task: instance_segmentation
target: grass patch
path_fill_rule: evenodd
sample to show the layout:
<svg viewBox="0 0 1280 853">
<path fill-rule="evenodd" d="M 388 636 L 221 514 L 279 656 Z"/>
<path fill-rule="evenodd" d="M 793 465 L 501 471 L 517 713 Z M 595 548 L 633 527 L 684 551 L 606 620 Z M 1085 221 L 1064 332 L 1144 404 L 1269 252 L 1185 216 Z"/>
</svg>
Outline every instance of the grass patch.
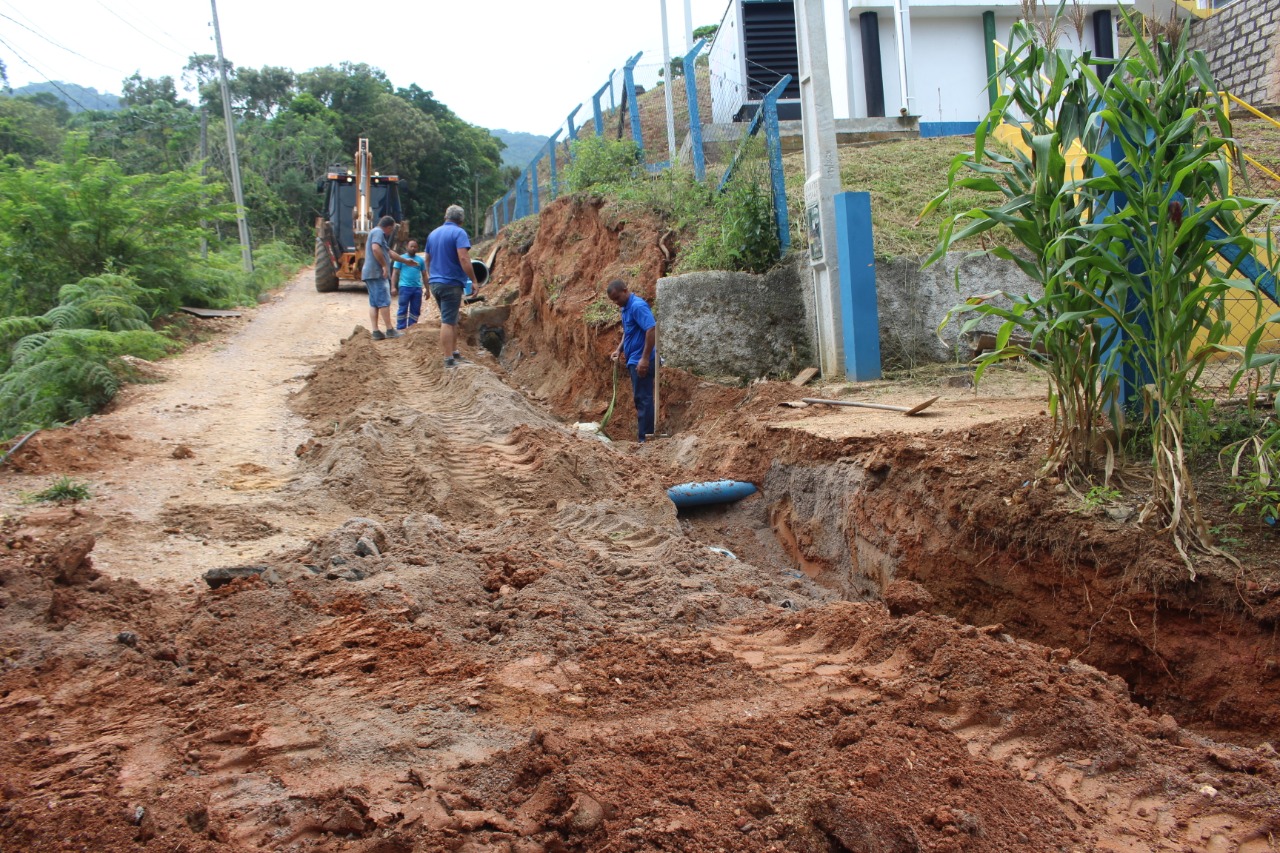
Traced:
<svg viewBox="0 0 1280 853">
<path fill-rule="evenodd" d="M 999 194 L 960 190 L 937 212 L 922 223 L 917 222 L 923 208 L 946 187 L 948 167 L 956 155 L 973 150 L 973 136 L 892 141 L 859 148 L 841 148 L 839 152 L 842 189 L 848 191 L 865 191 L 871 194 L 875 252 L 878 258 L 921 257 L 928 255 L 937 245 L 940 224 L 945 216 L 983 204 L 999 204 L 1003 197 Z M 804 170 L 802 153 L 792 153 L 783 158 L 793 245 L 805 246 L 802 230 Z M 979 250 L 984 246 L 1015 245 L 1004 228 L 983 236 L 985 244 L 976 238 L 959 249 Z M 989 138 L 987 146 L 998 151 L 1003 147 Z"/>
<path fill-rule="evenodd" d="M 28 504 L 35 503 L 45 503 L 76 502 L 90 499 L 92 496 L 87 483 L 76 482 L 66 475 L 58 478 L 55 482 L 45 489 L 37 492 L 23 494 L 23 502 Z"/>
<path fill-rule="evenodd" d="M 603 327 L 619 322 L 619 308 L 605 295 L 601 295 L 588 305 L 583 314 L 583 320 L 589 327 Z"/>
</svg>

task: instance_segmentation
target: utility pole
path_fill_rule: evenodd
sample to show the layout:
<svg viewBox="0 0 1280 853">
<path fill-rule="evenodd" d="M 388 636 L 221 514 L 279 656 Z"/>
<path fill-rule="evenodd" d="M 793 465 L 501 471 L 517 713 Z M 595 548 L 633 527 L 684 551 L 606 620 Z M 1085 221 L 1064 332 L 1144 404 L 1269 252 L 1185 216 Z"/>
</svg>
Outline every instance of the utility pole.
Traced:
<svg viewBox="0 0 1280 853">
<path fill-rule="evenodd" d="M 813 275 L 819 358 L 823 376 L 833 378 L 843 375 L 844 360 L 841 333 L 841 313 L 834 197 L 840 190 L 838 151 L 832 101 L 823 4 L 821 0 L 796 0 L 796 8 L 805 172 L 805 220 L 810 252 L 810 267 Z"/>
<path fill-rule="evenodd" d="M 666 0 L 660 0 L 663 53 L 663 70 L 664 92 L 669 152 L 669 159 L 673 164 L 676 158 L 676 141 L 674 121 L 673 93 L 671 61 L 669 45 L 667 6 Z"/>
<path fill-rule="evenodd" d="M 242 188 L 234 128 L 234 121 L 227 78 L 216 5 L 216 0 L 210 0 L 215 37 L 220 83 L 227 137 L 228 151 L 234 200 L 237 207 L 237 220 L 244 270 L 248 273 L 254 272 L 249 230 Z"/>
<path fill-rule="evenodd" d="M 200 153 L 201 163 L 200 172 L 202 180 L 202 185 L 207 173 L 208 147 L 208 120 L 207 109 L 202 105 L 200 115 Z M 208 254 L 207 221 L 202 218 L 200 222 L 201 232 L 201 259 L 206 261 Z"/>
<path fill-rule="evenodd" d="M 689 53 L 692 49 L 694 44 L 691 5 L 691 0 L 684 0 L 684 12 L 686 41 L 685 54 Z"/>
</svg>

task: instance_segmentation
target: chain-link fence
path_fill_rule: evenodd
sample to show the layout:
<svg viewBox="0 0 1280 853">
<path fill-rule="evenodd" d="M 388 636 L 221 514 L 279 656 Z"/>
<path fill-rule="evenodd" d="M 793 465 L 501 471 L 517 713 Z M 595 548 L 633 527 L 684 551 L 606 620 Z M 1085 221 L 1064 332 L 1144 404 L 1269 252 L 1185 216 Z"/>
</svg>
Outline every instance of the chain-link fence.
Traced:
<svg viewBox="0 0 1280 853">
<path fill-rule="evenodd" d="M 639 149 L 642 163 L 651 172 L 663 171 L 676 161 L 701 168 L 702 148 L 698 132 L 691 133 L 691 112 L 698 115 L 697 131 L 712 111 L 705 59 L 697 60 L 705 44 L 701 40 L 688 55 L 673 57 L 669 68 L 661 62 L 645 61 L 642 52 L 632 57 L 620 68 L 613 71 L 592 94 L 570 112 L 553 131 L 545 148 L 524 168 L 512 189 L 489 208 L 485 232 L 490 235 L 511 221 L 535 213 L 566 190 L 565 175 L 573 157 L 572 142 L 594 136 L 610 139 L 633 139 Z M 665 87 L 670 80 L 671 110 L 668 116 Z M 697 108 L 690 111 L 691 99 Z"/>
<path fill-rule="evenodd" d="M 1231 182 L 1233 193 L 1244 196 L 1275 199 L 1280 197 L 1280 122 L 1253 113 L 1251 106 L 1232 100 L 1246 111 L 1232 115 L 1232 132 L 1238 145 Z M 1224 344 L 1242 347 L 1257 330 L 1262 329 L 1257 348 L 1263 352 L 1280 352 L 1280 324 L 1266 322 L 1280 307 L 1275 300 L 1275 282 L 1271 280 L 1271 293 L 1263 292 L 1256 297 L 1251 293 L 1230 294 L 1224 299 L 1225 319 L 1231 326 Z M 1275 383 L 1276 379 L 1271 370 L 1252 370 L 1237 378 L 1243 363 L 1241 355 L 1223 354 L 1212 358 L 1201 377 L 1201 389 L 1216 400 L 1246 396 Z M 1272 228 L 1273 240 L 1280 236 L 1275 221 L 1262 223 L 1256 236 L 1265 246 L 1266 228 Z M 1258 256 L 1255 260 L 1267 269 L 1275 269 L 1274 259 Z M 1236 277 L 1244 280 L 1247 276 L 1238 272 Z"/>
<path fill-rule="evenodd" d="M 778 103 L 795 83 L 790 74 L 764 76 L 763 70 L 738 82 L 732 75 L 716 73 L 700 42 L 687 54 L 673 59 L 670 65 L 641 62 L 642 54 L 633 55 L 622 68 L 611 73 L 590 98 L 572 110 L 535 158 L 523 169 L 511 190 L 491 206 L 486 215 L 485 235 L 492 235 L 512 221 L 540 212 L 542 207 L 570 188 L 565 181 L 574 156 L 573 142 L 594 136 L 610 139 L 634 139 L 644 168 L 654 175 L 678 164 L 691 169 L 697 180 L 715 180 L 722 190 L 731 176 L 748 137 L 761 132 L 766 140 L 769 177 L 779 243 L 784 254 L 790 242 L 779 127 Z M 706 118 L 725 108 L 720 100 L 728 98 L 734 111 L 728 124 L 706 123 Z M 666 84 L 670 81 L 670 106 L 668 110 Z M 771 79 L 772 87 L 759 91 Z M 742 94 L 759 100 L 742 100 Z"/>
</svg>

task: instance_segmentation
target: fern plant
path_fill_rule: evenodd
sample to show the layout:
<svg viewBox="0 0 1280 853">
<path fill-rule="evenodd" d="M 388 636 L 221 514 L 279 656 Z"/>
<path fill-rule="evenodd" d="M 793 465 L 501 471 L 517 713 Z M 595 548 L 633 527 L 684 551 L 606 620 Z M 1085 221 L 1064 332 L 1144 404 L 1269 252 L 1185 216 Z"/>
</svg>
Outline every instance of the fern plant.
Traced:
<svg viewBox="0 0 1280 853">
<path fill-rule="evenodd" d="M 114 397 L 132 369 L 120 356 L 129 355 L 154 360 L 175 347 L 173 341 L 149 328 L 147 312 L 139 303 L 148 293 L 129 277 L 109 274 L 82 279 L 59 290 L 60 303 L 39 317 L 10 317 L 0 319 L 0 422 L 0 436 L 9 436 L 29 429 L 77 419 L 92 413 Z"/>
</svg>

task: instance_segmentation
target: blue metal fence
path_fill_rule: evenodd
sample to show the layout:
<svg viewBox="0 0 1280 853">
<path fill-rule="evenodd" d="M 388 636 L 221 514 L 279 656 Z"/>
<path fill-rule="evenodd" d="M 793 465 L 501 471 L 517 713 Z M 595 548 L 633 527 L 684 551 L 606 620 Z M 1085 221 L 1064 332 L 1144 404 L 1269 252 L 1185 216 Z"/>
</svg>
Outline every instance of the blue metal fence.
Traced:
<svg viewBox="0 0 1280 853">
<path fill-rule="evenodd" d="M 539 212 L 544 200 L 539 182 L 542 162 L 546 158 L 549 183 L 545 185 L 547 204 L 560 195 L 559 162 L 570 162 L 574 156 L 573 145 L 582 129 L 574 120 L 583 107 L 581 103 L 570 111 L 564 123 L 550 135 L 545 145 L 523 170 L 511 190 L 492 204 L 486 225 L 486 234 L 494 234 L 513 221 Z M 764 129 L 770 169 L 775 221 L 782 253 L 786 254 L 791 243 L 782 166 L 777 101 L 792 77 L 786 76 L 767 94 L 748 127 L 748 131 L 719 183 L 720 191 L 729 182 L 743 152 L 746 139 Z M 706 40 L 699 40 L 687 54 L 681 58 L 689 120 L 689 147 L 695 178 L 700 181 L 706 179 L 706 157 L 697 92 L 696 59 L 706 45 Z M 622 68 L 624 95 L 632 136 L 639 150 L 641 161 L 650 174 L 670 169 L 671 160 L 647 162 L 634 74 L 643 52 L 628 58 Z M 614 91 L 616 70 L 610 72 L 608 79 L 591 97 L 593 131 L 598 138 L 605 135 L 604 93 L 609 92 L 609 110 L 617 109 Z M 568 132 L 561 143 L 561 132 Z"/>
</svg>

